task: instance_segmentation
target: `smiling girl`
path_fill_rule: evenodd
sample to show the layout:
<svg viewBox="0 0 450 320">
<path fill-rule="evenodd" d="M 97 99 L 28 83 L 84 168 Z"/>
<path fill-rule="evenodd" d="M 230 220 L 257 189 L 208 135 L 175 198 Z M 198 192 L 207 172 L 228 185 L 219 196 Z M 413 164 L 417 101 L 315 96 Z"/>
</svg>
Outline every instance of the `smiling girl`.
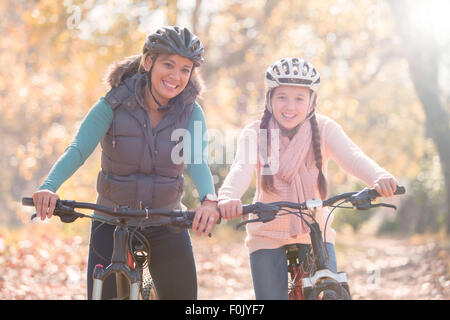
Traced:
<svg viewBox="0 0 450 320">
<path fill-rule="evenodd" d="M 233 219 L 242 215 L 242 204 L 240 199 L 246 191 L 256 173 L 257 181 L 254 201 L 266 202 L 281 201 L 302 202 L 315 198 L 325 199 L 327 195 L 327 183 L 326 176 L 328 159 L 333 159 L 343 169 L 375 189 L 384 197 L 392 197 L 398 183 L 394 177 L 365 155 L 350 139 L 335 121 L 316 112 L 317 93 L 320 83 L 320 75 L 312 64 L 300 58 L 285 58 L 276 62 L 267 69 L 265 77 L 266 91 L 266 101 L 263 117 L 244 128 L 239 138 L 235 161 L 219 192 L 219 207 L 224 219 Z M 266 223 L 253 223 L 247 225 L 246 245 L 249 249 L 251 269 L 256 299 L 288 299 L 288 273 L 284 246 L 290 244 L 299 244 L 301 262 L 310 246 L 309 230 L 297 216 L 285 215 Z M 325 237 L 329 255 L 328 266 L 332 271 L 337 272 L 337 265 L 334 247 L 335 239 L 335 231 L 328 226 Z M 322 232 L 328 213 L 327 209 L 322 209 L 317 216 Z M 256 135 L 261 143 L 257 146 L 249 140 Z M 245 160 L 257 158 L 256 164 Z M 266 134 L 279 139 L 264 138 Z M 333 220 L 332 215 L 329 220 L 329 226 Z M 258 157 L 251 156 L 256 152 Z"/>
</svg>

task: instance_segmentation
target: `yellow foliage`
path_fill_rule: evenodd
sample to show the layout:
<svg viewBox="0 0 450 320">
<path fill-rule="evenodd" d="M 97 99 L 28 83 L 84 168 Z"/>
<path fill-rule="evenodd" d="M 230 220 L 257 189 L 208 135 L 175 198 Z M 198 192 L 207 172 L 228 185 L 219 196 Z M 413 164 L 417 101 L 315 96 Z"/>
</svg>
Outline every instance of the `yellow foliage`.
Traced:
<svg viewBox="0 0 450 320">
<path fill-rule="evenodd" d="M 205 80 L 206 90 L 201 103 L 206 115 L 208 127 L 224 132 L 228 129 L 239 129 L 260 116 L 264 105 L 264 71 L 274 61 L 285 56 L 301 56 L 313 62 L 321 74 L 322 83 L 319 93 L 318 112 L 331 117 L 340 123 L 349 136 L 374 160 L 397 176 L 408 179 L 417 176 L 421 170 L 420 164 L 425 152 L 437 153 L 428 146 L 424 130 L 424 114 L 409 77 L 407 64 L 404 59 L 395 56 L 386 58 L 385 53 L 395 47 L 392 18 L 385 2 L 373 0 L 363 1 L 293 1 L 264 1 L 251 0 L 224 2 L 214 7 L 201 3 L 202 9 L 209 14 L 199 16 L 198 33 L 206 48 L 206 61 L 201 70 Z M 115 1 L 94 2 L 58 1 L 49 0 L 23 3 L 7 0 L 0 5 L 0 13 L 7 18 L 0 40 L 0 97 L 2 152 L 5 164 L 0 171 L 2 190 L 15 190 L 5 199 L 13 199 L 33 192 L 43 180 L 51 167 L 70 142 L 81 120 L 92 106 L 108 89 L 102 80 L 109 64 L 140 52 L 148 30 L 147 20 L 157 9 L 165 9 L 164 2 L 152 1 L 148 8 L 138 6 L 134 0 L 118 8 Z M 95 182 L 100 160 L 95 152 L 89 160 L 61 189 L 61 194 L 67 197 L 95 201 Z M 190 21 L 189 13 L 174 10 L 165 10 L 167 21 Z M 336 184 L 349 183 L 347 176 L 336 168 L 331 168 L 330 182 Z M 102 15 L 113 18 L 104 29 L 97 18 Z M 78 21 L 70 9 L 78 8 L 81 14 Z M 169 1 L 172 6 L 176 7 L 176 2 Z M 95 12 L 101 7 L 105 12 Z"/>
</svg>

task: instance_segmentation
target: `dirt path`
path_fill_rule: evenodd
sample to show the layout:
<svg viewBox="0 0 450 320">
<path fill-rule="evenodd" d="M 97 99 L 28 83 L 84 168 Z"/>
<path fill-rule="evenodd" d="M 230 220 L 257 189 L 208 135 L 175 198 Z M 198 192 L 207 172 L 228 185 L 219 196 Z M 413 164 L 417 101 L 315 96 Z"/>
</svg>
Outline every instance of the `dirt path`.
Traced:
<svg viewBox="0 0 450 320">
<path fill-rule="evenodd" d="M 434 240 L 427 240 L 413 241 L 405 239 L 381 238 L 352 235 L 341 237 L 336 246 L 338 265 L 340 270 L 344 270 L 348 277 L 353 299 L 446 299 L 450 299 L 450 247 Z M 254 299 L 247 251 L 240 242 L 221 245 L 216 242 L 208 252 L 208 240 L 193 238 L 199 274 L 199 299 Z M 215 264 L 211 262 L 210 256 L 215 256 Z"/>
<path fill-rule="evenodd" d="M 337 245 L 337 256 L 339 268 L 347 273 L 353 299 L 450 299 L 450 247 L 447 242 L 425 239 L 419 240 L 366 237 L 352 235 L 340 236 Z M 87 236 L 74 236 L 60 235 L 52 228 L 37 225 L 14 233 L 0 230 L 0 299 L 85 299 L 86 279 Z M 228 300 L 254 299 L 247 249 L 243 245 L 244 234 L 228 230 L 216 233 L 212 238 L 199 238 L 193 235 L 192 239 L 197 265 L 199 289 L 199 299 L 224 299 Z"/>
<path fill-rule="evenodd" d="M 338 244 L 338 261 L 343 270 L 347 272 L 352 293 L 354 299 L 444 299 L 450 299 L 450 248 L 448 244 L 444 244 L 440 241 L 422 239 L 418 241 L 413 240 L 372 237 L 367 238 L 359 237 L 352 237 L 348 238 L 342 237 Z"/>
</svg>

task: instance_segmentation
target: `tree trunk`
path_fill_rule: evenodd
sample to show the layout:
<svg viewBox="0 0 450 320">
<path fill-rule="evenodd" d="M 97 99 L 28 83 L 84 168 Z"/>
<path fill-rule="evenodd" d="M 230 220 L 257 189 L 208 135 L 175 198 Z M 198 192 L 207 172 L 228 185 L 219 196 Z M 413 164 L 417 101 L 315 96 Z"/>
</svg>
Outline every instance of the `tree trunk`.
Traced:
<svg viewBox="0 0 450 320">
<path fill-rule="evenodd" d="M 422 25 L 419 29 L 414 28 L 413 21 L 406 16 L 408 6 L 407 1 L 389 1 L 397 26 L 405 52 L 405 57 L 408 61 L 410 73 L 417 95 L 422 105 L 426 118 L 426 134 L 434 142 L 439 156 L 445 184 L 446 192 L 446 227 L 447 233 L 450 233 L 450 135 L 449 118 L 448 113 L 442 104 L 440 99 L 441 95 L 438 82 L 439 70 L 439 48 L 437 42 L 432 33 L 427 27 Z"/>
<path fill-rule="evenodd" d="M 202 0 L 196 0 L 194 9 L 192 15 L 191 19 L 192 25 L 192 30 L 194 34 L 198 35 L 199 30 L 198 29 L 198 23 L 199 19 Z"/>
</svg>

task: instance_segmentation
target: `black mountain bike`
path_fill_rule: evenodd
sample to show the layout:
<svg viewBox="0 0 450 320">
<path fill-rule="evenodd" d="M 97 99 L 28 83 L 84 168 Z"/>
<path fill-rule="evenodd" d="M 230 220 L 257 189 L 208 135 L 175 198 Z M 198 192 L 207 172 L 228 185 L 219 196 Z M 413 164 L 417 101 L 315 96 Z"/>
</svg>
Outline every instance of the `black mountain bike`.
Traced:
<svg viewBox="0 0 450 320">
<path fill-rule="evenodd" d="M 93 279 L 92 300 L 100 300 L 102 296 L 102 287 L 104 279 L 113 274 L 116 276 L 117 300 L 123 300 L 127 299 L 134 300 L 158 299 L 148 268 L 150 255 L 150 246 L 147 240 L 139 231 L 139 227 L 129 226 L 130 221 L 137 222 L 143 226 L 167 226 L 170 230 L 175 232 L 192 226 L 192 222 L 195 215 L 195 211 L 170 210 L 172 211 L 146 208 L 139 211 L 125 206 L 114 208 L 107 207 L 92 203 L 78 202 L 71 200 L 58 200 L 53 214 L 59 217 L 62 222 L 71 223 L 80 218 L 87 218 L 104 223 L 115 225 L 114 236 L 114 246 L 110 264 L 106 268 L 102 265 L 96 265 L 93 272 Z M 81 209 L 88 209 L 103 213 L 108 216 L 88 215 L 75 211 L 76 208 Z M 25 197 L 21 200 L 24 206 L 34 206 L 33 198 Z M 33 213 L 31 220 L 37 216 Z M 218 225 L 221 219 L 219 218 Z"/>
<path fill-rule="evenodd" d="M 361 191 L 341 194 L 323 201 L 315 199 L 302 203 L 284 202 L 285 201 L 266 203 L 257 202 L 257 203 L 243 206 L 243 214 L 254 213 L 258 218 L 245 221 L 237 225 L 237 228 L 249 223 L 259 222 L 266 223 L 284 215 L 293 214 L 306 223 L 310 230 L 311 245 L 310 250 L 305 260 L 300 263 L 298 246 L 294 244 L 285 246 L 288 268 L 290 276 L 289 289 L 289 300 L 350 300 L 351 298 L 346 274 L 343 272 L 333 273 L 327 266 L 328 254 L 319 224 L 316 220 L 317 210 L 323 207 L 333 207 L 325 222 L 325 232 L 329 217 L 335 208 L 348 208 L 360 210 L 366 210 L 376 207 L 387 207 L 397 209 L 394 205 L 383 203 L 372 204 L 373 200 L 380 196 L 376 190 L 366 188 Z M 402 186 L 398 186 L 395 195 L 404 194 L 406 189 Z M 352 207 L 341 207 L 345 203 L 350 203 Z"/>
</svg>

